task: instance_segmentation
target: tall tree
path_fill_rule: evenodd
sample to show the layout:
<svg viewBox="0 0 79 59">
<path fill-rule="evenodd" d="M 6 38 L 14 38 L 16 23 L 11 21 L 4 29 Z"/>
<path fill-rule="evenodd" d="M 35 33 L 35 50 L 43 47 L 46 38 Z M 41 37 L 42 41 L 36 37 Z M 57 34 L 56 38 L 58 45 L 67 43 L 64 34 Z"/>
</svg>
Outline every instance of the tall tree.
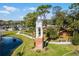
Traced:
<svg viewBox="0 0 79 59">
<path fill-rule="evenodd" d="M 52 23 L 56 25 L 57 25 L 57 30 L 59 31 L 61 27 L 64 27 L 65 26 L 64 23 L 66 15 L 67 14 L 63 11 L 61 11 L 62 9 L 62 7 L 58 6 L 53 7 L 53 10 L 52 10 L 54 17 L 52 17 L 52 21 L 54 21 Z"/>
<path fill-rule="evenodd" d="M 71 4 L 69 8 L 71 9 L 71 14 L 68 15 L 68 17 L 72 18 L 72 22 L 71 22 L 70 26 L 73 30 L 74 31 L 76 30 L 74 29 L 79 30 L 79 22 L 78 24 L 79 20 L 79 16 L 78 18 L 79 14 L 79 3 L 74 3 L 72 4 Z M 68 21 L 68 23 L 69 23 L 69 22 Z"/>
<path fill-rule="evenodd" d="M 27 27 L 35 27 L 35 23 L 37 18 L 37 13 L 35 12 L 31 12 L 33 13 L 28 13 L 24 18 L 24 19 L 26 23 Z"/>
<path fill-rule="evenodd" d="M 45 20 L 46 18 L 47 13 L 50 13 L 50 11 L 49 11 L 52 6 L 50 5 L 42 5 L 37 7 L 37 11 L 40 16 L 44 16 L 43 17 Z"/>
<path fill-rule="evenodd" d="M 52 12 L 55 14 L 61 11 L 62 9 L 63 8 L 59 6 L 55 6 L 55 8 L 54 6 Z"/>
<path fill-rule="evenodd" d="M 79 16 L 78 18 L 79 14 L 79 3 L 75 3 L 71 4 L 69 8 L 73 10 L 72 12 L 73 12 L 75 20 L 79 20 Z"/>
<path fill-rule="evenodd" d="M 42 6 L 38 6 L 37 9 L 38 15 L 42 17 L 43 19 L 44 21 L 45 19 L 44 24 L 46 27 L 47 25 L 47 21 L 46 17 L 49 12 L 50 14 L 50 10 L 52 6 L 50 5 L 40 5 Z"/>
</svg>

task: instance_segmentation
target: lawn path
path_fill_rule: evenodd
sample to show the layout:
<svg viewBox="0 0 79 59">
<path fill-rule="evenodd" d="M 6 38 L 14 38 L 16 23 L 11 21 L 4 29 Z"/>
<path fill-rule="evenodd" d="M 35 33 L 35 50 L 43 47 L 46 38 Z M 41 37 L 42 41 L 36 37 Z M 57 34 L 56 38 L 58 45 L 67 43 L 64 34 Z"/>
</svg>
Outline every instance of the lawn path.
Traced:
<svg viewBox="0 0 79 59">
<path fill-rule="evenodd" d="M 22 35 L 31 39 L 35 39 L 35 38 L 26 34 L 21 33 L 21 31 L 18 31 L 16 34 Z"/>
</svg>

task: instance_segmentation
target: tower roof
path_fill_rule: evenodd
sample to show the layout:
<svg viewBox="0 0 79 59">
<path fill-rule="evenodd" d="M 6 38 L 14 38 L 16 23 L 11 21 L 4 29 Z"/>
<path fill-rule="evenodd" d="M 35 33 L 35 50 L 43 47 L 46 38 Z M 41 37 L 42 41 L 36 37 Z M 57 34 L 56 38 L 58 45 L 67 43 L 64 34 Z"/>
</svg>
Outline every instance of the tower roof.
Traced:
<svg viewBox="0 0 79 59">
<path fill-rule="evenodd" d="M 36 23 L 37 22 L 38 22 L 42 21 L 43 17 L 38 16 L 37 19 Z"/>
</svg>

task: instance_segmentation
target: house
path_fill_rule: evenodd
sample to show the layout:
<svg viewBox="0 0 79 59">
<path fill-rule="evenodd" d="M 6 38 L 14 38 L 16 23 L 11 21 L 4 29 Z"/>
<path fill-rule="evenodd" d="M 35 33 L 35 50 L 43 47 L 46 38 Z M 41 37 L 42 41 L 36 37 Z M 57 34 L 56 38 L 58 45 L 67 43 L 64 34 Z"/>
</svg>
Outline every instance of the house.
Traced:
<svg viewBox="0 0 79 59">
<path fill-rule="evenodd" d="M 70 41 L 70 39 L 72 32 L 62 28 L 59 33 L 59 40 L 64 41 Z"/>
<path fill-rule="evenodd" d="M 6 30 L 10 31 L 13 31 L 13 28 L 9 28 Z"/>
</svg>

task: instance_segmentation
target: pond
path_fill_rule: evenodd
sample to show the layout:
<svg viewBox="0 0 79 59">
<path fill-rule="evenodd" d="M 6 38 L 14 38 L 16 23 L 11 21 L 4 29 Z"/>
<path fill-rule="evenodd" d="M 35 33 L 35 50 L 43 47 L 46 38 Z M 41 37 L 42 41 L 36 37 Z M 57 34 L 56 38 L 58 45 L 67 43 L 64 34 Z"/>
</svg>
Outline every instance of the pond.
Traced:
<svg viewBox="0 0 79 59">
<path fill-rule="evenodd" d="M 17 47 L 22 44 L 22 40 L 18 39 L 19 38 L 9 37 L 0 37 L 0 56 L 10 56 Z"/>
</svg>

